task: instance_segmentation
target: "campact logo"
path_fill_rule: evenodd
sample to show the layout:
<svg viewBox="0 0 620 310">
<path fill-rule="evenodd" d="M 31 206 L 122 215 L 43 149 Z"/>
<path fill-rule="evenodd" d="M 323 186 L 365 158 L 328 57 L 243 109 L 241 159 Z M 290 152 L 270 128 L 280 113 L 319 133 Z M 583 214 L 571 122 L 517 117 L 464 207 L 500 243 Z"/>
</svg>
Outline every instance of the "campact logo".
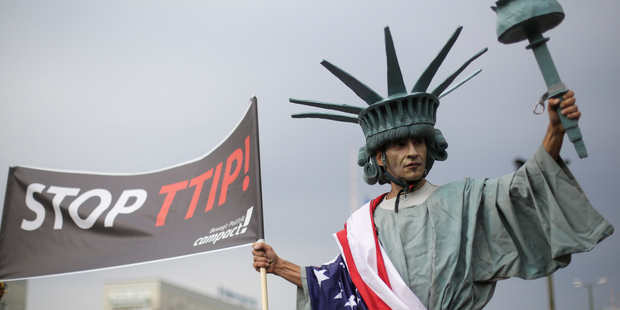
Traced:
<svg viewBox="0 0 620 310">
<path fill-rule="evenodd" d="M 253 210 L 253 206 L 247 210 L 246 215 L 241 217 L 222 226 L 216 228 L 212 228 L 210 232 L 212 234 L 202 237 L 198 238 L 193 245 L 196 246 L 207 244 L 214 244 L 218 241 L 242 234 L 246 232 L 247 228 L 252 216 Z"/>
</svg>

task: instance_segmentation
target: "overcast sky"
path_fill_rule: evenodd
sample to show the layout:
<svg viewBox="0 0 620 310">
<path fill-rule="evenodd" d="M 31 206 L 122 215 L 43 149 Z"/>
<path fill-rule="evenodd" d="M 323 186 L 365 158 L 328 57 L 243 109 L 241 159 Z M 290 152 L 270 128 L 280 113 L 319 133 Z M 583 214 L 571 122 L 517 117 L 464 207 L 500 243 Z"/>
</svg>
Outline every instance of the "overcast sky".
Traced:
<svg viewBox="0 0 620 310">
<path fill-rule="evenodd" d="M 490 49 L 462 75 L 482 67 L 483 73 L 441 101 L 437 124 L 449 143 L 447 162 L 437 162 L 427 179 L 438 185 L 468 177 L 496 177 L 513 171 L 515 158 L 528 158 L 541 144 L 548 117 L 533 115 L 532 108 L 546 88 L 531 51 L 525 50 L 526 42 L 507 45 L 498 43 L 495 31 L 496 16 L 489 8 L 495 1 L 323 1 L 121 1 L 17 1 L 0 1 L 0 175 L 7 175 L 9 166 L 19 165 L 68 170 L 133 173 L 157 170 L 202 156 L 223 140 L 242 116 L 253 93 L 258 97 L 266 239 L 281 256 L 302 265 L 317 265 L 330 260 L 338 253 L 331 234 L 341 229 L 350 211 L 351 188 L 357 188 L 359 201 L 387 191 L 388 187 L 366 186 L 358 173 L 356 186 L 351 186 L 351 154 L 365 143 L 358 125 L 315 120 L 292 120 L 290 114 L 310 110 L 287 102 L 290 97 L 364 106 L 363 102 L 319 64 L 324 58 L 347 71 L 381 94 L 387 95 L 383 27 L 390 26 L 408 89 L 459 24 L 465 29 L 433 82 L 437 83 L 484 46 Z M 566 0 L 561 2 L 567 17 L 561 25 L 545 34 L 550 37 L 549 47 L 563 81 L 574 90 L 583 115 L 580 125 L 590 157 L 579 159 L 570 143 L 565 143 L 562 154 L 594 206 L 615 226 L 620 228 L 620 213 L 616 201 L 620 166 L 617 162 L 620 106 L 617 101 L 620 39 L 617 0 Z M 251 297 L 260 298 L 259 276 L 251 267 L 250 247 L 150 264 L 31 280 L 28 292 L 28 309 L 101 309 L 103 302 L 103 286 L 106 281 L 140 278 L 159 278 L 202 293 L 215 294 L 219 285 Z M 610 291 L 620 292 L 620 239 L 614 234 L 590 253 L 574 255 L 572 264 L 554 275 L 557 309 L 581 309 L 587 306 L 586 290 L 571 287 L 574 277 L 593 282 L 606 275 L 608 284 L 594 289 L 597 309 L 609 304 Z M 526 281 L 515 279 L 500 282 L 488 309 L 545 309 L 547 296 L 545 280 Z M 270 309 L 293 309 L 296 288 L 278 278 L 269 276 Z M 6 180 L 0 178 L 0 188 L 5 188 Z"/>
</svg>

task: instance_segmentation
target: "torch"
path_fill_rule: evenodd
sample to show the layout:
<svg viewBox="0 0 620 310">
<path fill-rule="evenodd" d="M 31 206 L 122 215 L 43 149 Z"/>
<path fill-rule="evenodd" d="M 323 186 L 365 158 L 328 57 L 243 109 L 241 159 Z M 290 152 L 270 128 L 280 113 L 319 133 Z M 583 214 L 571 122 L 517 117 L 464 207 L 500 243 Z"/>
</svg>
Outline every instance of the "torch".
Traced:
<svg viewBox="0 0 620 310">
<path fill-rule="evenodd" d="M 543 32 L 553 28 L 561 23 L 565 15 L 559 3 L 554 0 L 499 0 L 492 9 L 498 14 L 497 29 L 498 40 L 502 43 L 507 44 L 519 42 L 527 39 L 530 43 L 526 48 L 532 50 L 547 86 L 548 92 L 542 97 L 557 98 L 562 99 L 562 95 L 568 91 L 567 87 L 561 80 L 546 43 L 549 39 L 542 36 Z M 570 140 L 573 144 L 580 159 L 588 156 L 577 121 L 569 119 L 565 116 L 559 113 L 560 120 Z"/>
</svg>

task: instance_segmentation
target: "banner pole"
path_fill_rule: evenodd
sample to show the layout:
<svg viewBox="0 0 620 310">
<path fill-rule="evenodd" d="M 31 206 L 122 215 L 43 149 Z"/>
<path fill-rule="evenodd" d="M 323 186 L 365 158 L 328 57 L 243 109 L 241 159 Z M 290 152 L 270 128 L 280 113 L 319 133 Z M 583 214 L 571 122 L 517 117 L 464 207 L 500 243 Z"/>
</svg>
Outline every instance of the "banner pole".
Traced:
<svg viewBox="0 0 620 310">
<path fill-rule="evenodd" d="M 258 158 L 259 175 L 258 179 L 260 195 L 261 213 L 262 215 L 262 180 L 260 174 L 260 141 L 259 137 L 258 114 L 258 105 L 256 96 L 252 95 L 251 99 L 251 103 L 255 105 L 256 111 L 256 124 L 255 122 L 256 130 L 257 158 Z M 267 273 L 266 268 L 260 268 L 261 290 L 262 310 L 268 310 L 268 303 L 267 280 Z M 260 239 L 256 242 L 264 243 L 264 223 L 261 215 L 258 234 Z"/>
<path fill-rule="evenodd" d="M 262 303 L 262 309 L 264 310 L 268 310 L 268 303 L 267 284 L 267 278 L 266 267 L 265 269 L 264 267 L 260 269 L 261 277 L 261 283 Z"/>
</svg>

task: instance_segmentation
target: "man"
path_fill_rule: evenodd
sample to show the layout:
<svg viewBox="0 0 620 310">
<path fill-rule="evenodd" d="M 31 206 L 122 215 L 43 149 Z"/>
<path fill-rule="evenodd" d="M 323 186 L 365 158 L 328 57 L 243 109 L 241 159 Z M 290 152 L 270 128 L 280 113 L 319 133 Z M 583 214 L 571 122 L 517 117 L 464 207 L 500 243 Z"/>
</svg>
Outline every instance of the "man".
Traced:
<svg viewBox="0 0 620 310">
<path fill-rule="evenodd" d="M 359 163 L 363 165 L 367 183 L 390 183 L 390 191 L 368 203 L 350 217 L 343 231 L 334 234 L 342 252 L 333 262 L 317 267 L 302 268 L 277 256 L 270 245 L 259 243 L 253 245 L 254 269 L 264 268 L 298 286 L 298 309 L 480 309 L 491 299 L 497 280 L 512 277 L 531 279 L 545 276 L 569 264 L 571 253 L 588 251 L 613 232 L 613 228 L 594 210 L 559 156 L 565 133 L 558 116 L 558 109 L 570 119 L 579 120 L 580 114 L 572 90 L 563 95 L 563 100 L 549 99 L 549 124 L 541 147 L 528 162 L 515 173 L 496 179 L 469 179 L 440 186 L 433 185 L 425 179 L 435 160 L 445 160 L 447 146 L 440 131 L 434 128 L 436 107 L 445 87 L 426 94 L 426 87 L 458 34 L 459 29 L 417 82 L 412 93 L 404 93 L 390 35 L 386 28 L 386 48 L 388 56 L 389 97 L 385 100 L 329 63 L 325 66 L 371 105 L 358 112 L 356 121 L 361 125 L 366 137 L 365 151 Z M 328 105 L 291 100 L 297 103 L 325 107 Z"/>
</svg>

